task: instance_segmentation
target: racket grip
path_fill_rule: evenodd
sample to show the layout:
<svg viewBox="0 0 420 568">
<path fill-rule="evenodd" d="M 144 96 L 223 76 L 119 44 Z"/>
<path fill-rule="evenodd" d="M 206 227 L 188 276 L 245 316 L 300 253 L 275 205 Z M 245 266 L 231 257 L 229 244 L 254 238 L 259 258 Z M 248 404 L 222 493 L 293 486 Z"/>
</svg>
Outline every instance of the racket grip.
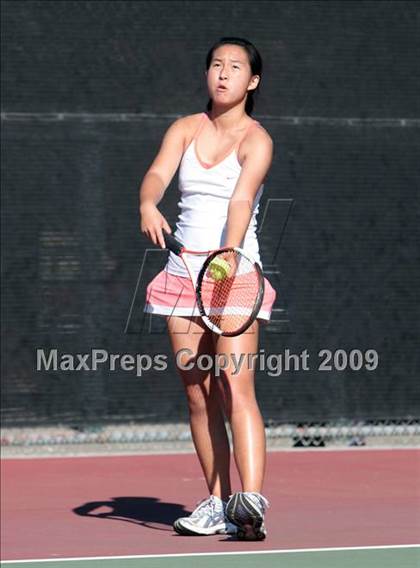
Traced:
<svg viewBox="0 0 420 568">
<path fill-rule="evenodd" d="M 164 233 L 165 245 L 167 249 L 177 255 L 180 255 L 184 247 L 183 246 L 177 239 L 170 234 L 165 232 Z"/>
</svg>

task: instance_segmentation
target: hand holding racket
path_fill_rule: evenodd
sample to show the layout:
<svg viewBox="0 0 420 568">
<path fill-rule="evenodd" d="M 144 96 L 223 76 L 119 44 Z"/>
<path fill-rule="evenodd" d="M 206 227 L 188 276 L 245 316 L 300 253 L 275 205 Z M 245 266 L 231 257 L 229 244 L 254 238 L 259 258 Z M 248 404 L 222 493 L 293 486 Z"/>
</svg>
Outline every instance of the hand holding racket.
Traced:
<svg viewBox="0 0 420 568">
<path fill-rule="evenodd" d="M 165 248 L 165 243 L 163 235 L 163 231 L 172 231 L 166 219 L 154 204 L 150 202 L 142 203 L 140 207 L 141 229 L 142 233 L 150 239 L 155 245 L 159 245 L 161 248 Z"/>
<path fill-rule="evenodd" d="M 202 320 L 215 333 L 225 336 L 237 336 L 244 332 L 255 320 L 263 301 L 264 289 L 264 279 L 260 266 L 244 251 L 238 247 L 227 247 L 212 251 L 194 251 L 186 249 L 175 237 L 168 233 L 164 232 L 166 248 L 181 258 L 187 270 L 194 288 L 198 307 Z M 192 255 L 200 255 L 205 257 L 202 267 L 196 277 L 187 257 Z"/>
</svg>

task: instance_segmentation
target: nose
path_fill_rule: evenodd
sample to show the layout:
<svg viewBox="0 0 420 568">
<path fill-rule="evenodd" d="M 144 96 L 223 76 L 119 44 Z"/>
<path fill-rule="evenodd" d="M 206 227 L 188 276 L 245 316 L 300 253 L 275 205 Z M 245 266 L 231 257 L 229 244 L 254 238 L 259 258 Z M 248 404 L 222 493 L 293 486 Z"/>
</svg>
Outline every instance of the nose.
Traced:
<svg viewBox="0 0 420 568">
<path fill-rule="evenodd" d="M 227 71 L 223 68 L 221 68 L 219 75 L 219 77 L 220 79 L 225 78 L 227 78 L 228 74 L 227 76 Z"/>
</svg>

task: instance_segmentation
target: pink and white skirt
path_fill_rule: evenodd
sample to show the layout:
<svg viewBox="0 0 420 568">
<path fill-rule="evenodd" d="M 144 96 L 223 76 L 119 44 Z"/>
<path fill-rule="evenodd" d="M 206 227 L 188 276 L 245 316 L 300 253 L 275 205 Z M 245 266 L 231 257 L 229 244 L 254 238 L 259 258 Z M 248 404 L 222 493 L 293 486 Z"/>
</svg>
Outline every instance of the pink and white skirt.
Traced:
<svg viewBox="0 0 420 568">
<path fill-rule="evenodd" d="M 191 282 L 190 278 L 178 276 L 170 273 L 164 269 L 155 276 L 150 282 L 147 287 L 146 300 L 144 311 L 151 314 L 191 317 L 200 315 L 196 301 L 195 291 Z M 265 288 L 263 300 L 257 319 L 268 321 L 271 316 L 272 308 L 276 298 L 276 293 L 267 278 L 264 277 Z"/>
</svg>

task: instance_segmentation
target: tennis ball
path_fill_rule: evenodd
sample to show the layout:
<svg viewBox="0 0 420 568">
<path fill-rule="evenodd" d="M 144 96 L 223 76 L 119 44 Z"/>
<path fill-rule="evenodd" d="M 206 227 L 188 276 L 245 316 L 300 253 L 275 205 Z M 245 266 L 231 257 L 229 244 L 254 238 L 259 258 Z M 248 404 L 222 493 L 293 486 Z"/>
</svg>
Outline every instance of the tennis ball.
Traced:
<svg viewBox="0 0 420 568">
<path fill-rule="evenodd" d="M 210 273 L 213 279 L 217 281 L 224 279 L 227 275 L 229 271 L 230 267 L 229 263 L 225 260 L 221 258 L 216 258 L 209 264 Z"/>
</svg>

